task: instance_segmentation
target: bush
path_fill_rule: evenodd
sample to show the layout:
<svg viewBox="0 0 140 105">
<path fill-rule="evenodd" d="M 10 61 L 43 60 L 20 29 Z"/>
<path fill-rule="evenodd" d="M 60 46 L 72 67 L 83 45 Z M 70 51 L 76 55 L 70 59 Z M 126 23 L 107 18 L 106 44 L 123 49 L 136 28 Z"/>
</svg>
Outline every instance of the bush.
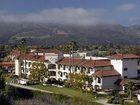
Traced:
<svg viewBox="0 0 140 105">
<path fill-rule="evenodd" d="M 12 74 L 11 73 L 10 78 L 14 79 L 18 79 L 18 76 L 14 74 Z"/>
<path fill-rule="evenodd" d="M 63 86 L 64 84 L 64 82 L 62 81 L 58 81 L 58 85 L 59 85 Z"/>
<path fill-rule="evenodd" d="M 71 87 L 69 82 L 67 81 L 65 81 L 64 84 L 65 87 L 70 88 Z"/>
<path fill-rule="evenodd" d="M 49 80 L 45 83 L 50 84 L 54 84 L 63 86 L 64 85 L 64 81 L 59 81 L 55 79 L 47 79 Z"/>
<path fill-rule="evenodd" d="M 33 93 L 38 95 L 36 95 L 32 98 L 27 99 L 23 98 L 25 99 L 22 98 L 21 100 L 21 98 L 17 100 L 14 100 L 14 105 L 100 105 L 100 104 L 93 102 L 88 102 L 78 98 L 74 97 L 72 97 L 74 98 L 63 95 L 59 94 L 49 94 L 37 92 L 35 92 Z"/>
<path fill-rule="evenodd" d="M 58 84 L 58 81 L 55 79 L 48 79 L 47 84 Z"/>
<path fill-rule="evenodd" d="M 107 103 L 113 103 L 113 102 L 115 98 L 116 97 L 112 96 L 108 98 Z"/>
<path fill-rule="evenodd" d="M 119 104 L 124 105 L 124 99 L 123 98 L 119 98 Z"/>
<path fill-rule="evenodd" d="M 0 105 L 11 105 L 9 97 L 7 95 L 0 93 Z"/>
<path fill-rule="evenodd" d="M 139 102 L 137 98 L 133 98 L 133 102 L 136 104 L 140 103 Z"/>
<path fill-rule="evenodd" d="M 126 94 L 123 94 L 119 95 L 120 97 L 127 98 L 129 96 Z"/>
</svg>

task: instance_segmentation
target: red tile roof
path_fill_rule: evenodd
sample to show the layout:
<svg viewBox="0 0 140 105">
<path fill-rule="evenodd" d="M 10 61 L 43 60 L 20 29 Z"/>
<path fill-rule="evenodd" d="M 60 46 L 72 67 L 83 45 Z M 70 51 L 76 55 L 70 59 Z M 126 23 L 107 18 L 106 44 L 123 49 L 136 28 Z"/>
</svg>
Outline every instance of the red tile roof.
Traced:
<svg viewBox="0 0 140 105">
<path fill-rule="evenodd" d="M 91 67 L 92 68 L 97 67 L 108 66 L 112 66 L 110 62 L 110 60 L 89 60 L 77 58 L 64 58 L 56 63 L 59 63 L 57 64 L 70 65 L 70 64 L 73 65 L 82 66 L 87 67 Z"/>
<path fill-rule="evenodd" d="M 48 49 L 47 48 L 46 53 L 54 53 L 58 54 L 62 52 L 61 51 L 56 49 Z"/>
<path fill-rule="evenodd" d="M 97 70 L 96 72 L 96 76 L 101 77 L 107 77 L 116 76 L 120 76 L 120 74 L 115 70 Z"/>
<path fill-rule="evenodd" d="M 70 58 L 64 58 L 56 63 L 59 63 L 57 64 L 70 65 L 70 64 L 73 65 L 77 65 L 83 61 L 83 59 L 75 58 L 74 59 Z"/>
<path fill-rule="evenodd" d="M 132 54 L 114 54 L 116 55 L 112 55 L 111 58 L 114 59 L 136 59 L 140 58 L 139 56 Z"/>
<path fill-rule="evenodd" d="M 44 62 L 45 60 L 45 56 L 39 55 L 34 55 L 33 53 L 29 53 L 27 54 L 22 54 L 17 57 L 17 59 L 23 60 L 27 59 L 25 60 L 38 61 Z"/>
<path fill-rule="evenodd" d="M 111 65 L 110 60 L 86 60 L 88 61 L 84 64 L 82 65 L 86 67 L 92 67 L 90 68 L 97 67 L 101 67 L 108 66 L 112 66 L 112 63 Z"/>
<path fill-rule="evenodd" d="M 133 79 L 126 78 L 125 79 L 121 79 L 119 86 L 120 85 L 128 84 L 129 82 L 133 82 L 135 84 L 140 84 L 140 79 L 135 78 L 137 79 L 135 79 L 131 78 Z"/>
<path fill-rule="evenodd" d="M 15 66 L 15 62 L 3 62 L 1 63 L 0 64 L 1 66 L 6 67 L 14 67 Z"/>
</svg>

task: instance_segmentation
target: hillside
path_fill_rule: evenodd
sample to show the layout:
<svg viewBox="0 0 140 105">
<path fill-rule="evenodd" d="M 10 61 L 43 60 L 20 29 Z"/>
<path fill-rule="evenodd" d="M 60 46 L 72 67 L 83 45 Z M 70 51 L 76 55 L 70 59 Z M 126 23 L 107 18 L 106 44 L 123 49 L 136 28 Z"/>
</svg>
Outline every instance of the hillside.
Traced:
<svg viewBox="0 0 140 105">
<path fill-rule="evenodd" d="M 2 23 L 1 21 L 0 26 L 0 43 L 14 43 L 18 40 L 22 38 L 26 38 L 28 42 L 28 44 L 38 44 L 42 45 L 47 44 L 52 45 L 61 44 L 65 43 L 70 40 L 74 40 L 78 42 L 80 44 L 104 44 L 108 43 L 121 44 L 140 44 L 140 25 L 136 25 L 127 27 L 120 25 L 110 25 L 106 24 L 93 26 L 78 26 L 62 25 L 50 24 L 30 23 Z"/>
</svg>

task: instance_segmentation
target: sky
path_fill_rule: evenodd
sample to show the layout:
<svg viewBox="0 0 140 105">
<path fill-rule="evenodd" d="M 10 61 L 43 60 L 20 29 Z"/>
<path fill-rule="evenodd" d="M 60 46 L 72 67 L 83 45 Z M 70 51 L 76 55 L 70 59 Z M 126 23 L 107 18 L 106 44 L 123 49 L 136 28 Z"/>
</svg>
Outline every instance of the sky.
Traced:
<svg viewBox="0 0 140 105">
<path fill-rule="evenodd" d="M 140 24 L 140 0 L 0 0 L 0 21 L 9 22 L 38 22 L 47 23 L 51 22 L 68 24 L 83 25 L 94 25 L 104 23 L 113 24 L 132 25 L 136 24 Z"/>
</svg>

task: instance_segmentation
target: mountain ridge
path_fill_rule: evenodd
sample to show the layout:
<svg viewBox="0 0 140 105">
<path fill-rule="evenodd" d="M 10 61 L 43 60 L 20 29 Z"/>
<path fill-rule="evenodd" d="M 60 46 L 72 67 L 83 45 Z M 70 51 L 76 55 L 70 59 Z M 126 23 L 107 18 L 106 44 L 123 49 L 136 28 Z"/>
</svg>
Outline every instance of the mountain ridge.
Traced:
<svg viewBox="0 0 140 105">
<path fill-rule="evenodd" d="M 77 42 L 82 45 L 89 44 L 105 44 L 109 43 L 118 44 L 140 44 L 140 25 L 127 26 L 123 26 L 119 24 L 102 24 L 91 26 L 78 26 L 54 24 L 49 24 L 43 23 L 45 24 L 39 23 L 7 23 L 1 22 L 0 25 L 0 43 L 14 43 L 20 39 L 22 38 L 26 38 L 29 44 L 34 44 L 45 45 L 43 44 L 54 45 L 63 44 L 67 42 L 68 41 L 73 40 Z"/>
</svg>

